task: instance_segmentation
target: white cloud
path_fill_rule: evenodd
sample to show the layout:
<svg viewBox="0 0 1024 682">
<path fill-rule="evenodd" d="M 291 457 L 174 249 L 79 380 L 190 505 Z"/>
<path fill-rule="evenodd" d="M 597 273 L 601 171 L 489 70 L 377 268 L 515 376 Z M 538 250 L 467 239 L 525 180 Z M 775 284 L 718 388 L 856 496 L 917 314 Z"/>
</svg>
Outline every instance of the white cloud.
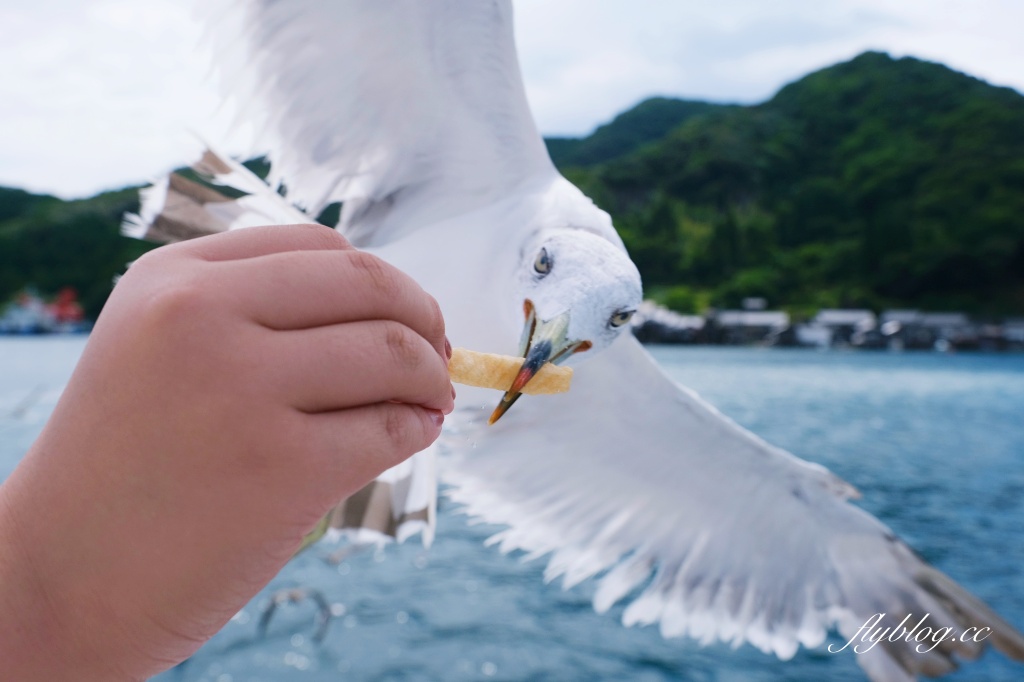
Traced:
<svg viewBox="0 0 1024 682">
<path fill-rule="evenodd" d="M 0 183 L 74 196 L 143 179 L 175 163 L 196 146 L 186 131 L 213 119 L 219 102 L 211 87 L 203 87 L 206 64 L 195 51 L 198 29 L 185 9 L 170 0 L 70 2 L 42 0 L 0 10 L 0 24 L 15 28 L 6 31 L 0 59 L 8 66 L 0 80 Z"/>
<path fill-rule="evenodd" d="M 936 60 L 990 81 L 1024 90 L 1024 43 L 1018 36 L 1024 21 L 1024 4 L 1017 0 L 786 0 L 718 0 L 714 2 L 645 0 L 516 0 L 517 34 L 527 91 L 541 130 L 550 134 L 583 134 L 650 94 L 661 94 L 722 101 L 756 102 L 765 99 L 786 82 L 869 48 Z M 0 183 L 74 197 L 144 179 L 190 160 L 198 145 L 188 129 L 221 141 L 230 128 L 196 46 L 201 32 L 181 0 L 37 0 L 0 7 L 5 37 L 0 54 Z"/>
<path fill-rule="evenodd" d="M 727 0 L 664 3 L 658 0 L 560 0 L 520 0 L 517 4 L 518 36 L 527 88 L 541 130 L 579 135 L 646 95 L 658 93 L 722 101 L 755 102 L 767 99 L 782 85 L 809 72 L 871 49 L 939 61 L 994 82 L 1024 90 L 1024 43 L 1018 35 L 1024 23 L 1024 4 L 1016 0 L 783 0 Z M 578 79 L 573 71 L 575 64 L 609 62 L 626 53 L 638 69 L 629 77 L 610 69 L 603 78 Z"/>
</svg>

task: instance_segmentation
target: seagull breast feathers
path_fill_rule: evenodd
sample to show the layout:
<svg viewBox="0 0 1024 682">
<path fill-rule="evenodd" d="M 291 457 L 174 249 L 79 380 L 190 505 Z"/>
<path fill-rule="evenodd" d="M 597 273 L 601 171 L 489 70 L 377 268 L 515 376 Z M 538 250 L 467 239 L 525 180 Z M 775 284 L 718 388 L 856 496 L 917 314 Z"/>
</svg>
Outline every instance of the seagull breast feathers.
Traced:
<svg viewBox="0 0 1024 682">
<path fill-rule="evenodd" d="M 624 598 L 630 602 L 623 614 L 625 624 L 658 624 L 665 637 L 687 635 L 704 642 L 748 643 L 789 659 L 799 647 L 820 645 L 832 627 L 848 638 L 875 613 L 885 613 L 895 626 L 906 614 L 931 614 L 931 627 L 991 627 L 1005 636 L 995 646 L 1024 655 L 1024 640 L 1005 622 L 948 578 L 921 561 L 879 521 L 848 501 L 857 491 L 825 469 L 765 443 L 668 378 L 634 339 L 625 337 L 579 369 L 570 393 L 520 402 L 510 418 L 486 429 L 484 413 L 469 409 L 457 414 L 457 427 L 449 436 L 441 475 L 453 486 L 450 494 L 472 517 L 508 527 L 491 539 L 504 551 L 521 550 L 532 556 L 549 555 L 546 579 L 562 578 L 566 587 L 598 576 L 594 605 L 601 612 Z M 954 642 L 922 655 L 913 648 L 917 643 L 885 642 L 857 659 L 875 680 L 912 679 L 915 673 L 952 670 L 952 654 L 971 659 L 980 653 L 981 644 Z"/>
<path fill-rule="evenodd" d="M 347 0 L 343 2 L 241 0 L 210 16 L 211 32 L 224 86 L 257 127 L 259 140 L 269 146 L 273 180 L 284 179 L 289 198 L 314 215 L 332 202 L 344 202 L 340 227 L 358 247 L 383 244 L 421 226 L 482 206 L 536 179 L 556 174 L 529 112 L 516 55 L 509 0 Z"/>
</svg>

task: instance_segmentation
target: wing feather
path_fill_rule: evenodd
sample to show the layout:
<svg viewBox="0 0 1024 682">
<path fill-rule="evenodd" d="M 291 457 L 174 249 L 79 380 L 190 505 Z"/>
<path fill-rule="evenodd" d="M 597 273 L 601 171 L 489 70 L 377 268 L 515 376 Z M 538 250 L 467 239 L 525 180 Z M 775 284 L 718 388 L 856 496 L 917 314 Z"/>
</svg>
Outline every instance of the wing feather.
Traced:
<svg viewBox="0 0 1024 682">
<path fill-rule="evenodd" d="M 515 50 L 510 0 L 346 0 L 327 3 L 316 0 L 242 0 L 211 16 L 211 39 L 218 51 L 224 85 L 259 131 L 259 140 L 269 146 L 274 181 L 284 180 L 290 198 L 314 215 L 334 201 L 344 202 L 340 227 L 359 246 L 379 245 L 398 237 L 406 230 L 470 210 L 507 195 L 510 190 L 537 177 L 550 178 L 555 172 L 529 112 Z"/>
<path fill-rule="evenodd" d="M 495 537 L 503 551 L 522 550 L 534 555 L 549 555 L 546 579 L 562 578 L 566 587 L 598 575 L 594 607 L 603 612 L 622 599 L 631 599 L 623 614 L 624 624 L 657 624 L 665 637 L 690 636 L 702 642 L 748 643 L 786 659 L 801 646 L 819 646 L 833 629 L 849 639 L 876 613 L 886 614 L 884 624 L 896 626 L 906 614 L 929 615 L 931 627 L 991 627 L 995 633 L 988 642 L 1015 658 L 1024 658 L 1024 638 L 1001 618 L 947 577 L 924 563 L 877 519 L 848 501 L 857 491 L 821 466 L 807 463 L 747 432 L 695 395 L 670 381 L 634 339 L 625 338 L 578 369 L 569 394 L 532 400 L 489 430 L 477 425 L 487 413 L 463 412 L 455 439 L 472 439 L 476 447 L 452 447 L 442 471 L 454 497 L 472 516 L 508 527 Z M 954 669 L 954 657 L 973 658 L 981 652 L 982 644 L 947 642 L 930 652 L 915 652 L 916 642 L 895 641 L 881 644 L 857 659 L 875 680 L 907 679 Z"/>
</svg>

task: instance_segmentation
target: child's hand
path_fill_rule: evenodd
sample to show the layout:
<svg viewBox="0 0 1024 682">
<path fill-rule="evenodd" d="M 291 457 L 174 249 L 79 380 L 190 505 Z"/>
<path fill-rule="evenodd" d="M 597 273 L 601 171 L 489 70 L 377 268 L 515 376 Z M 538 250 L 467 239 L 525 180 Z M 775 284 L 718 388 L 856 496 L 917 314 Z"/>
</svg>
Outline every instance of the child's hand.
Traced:
<svg viewBox="0 0 1024 682">
<path fill-rule="evenodd" d="M 248 229 L 168 246 L 142 257 L 119 282 L 101 316 L 71 380 L 46 428 L 17 470 L 0 489 L 0 663 L 5 679 L 126 679 L 147 677 L 185 658 L 213 634 L 279 571 L 323 513 L 385 470 L 433 442 L 454 402 L 447 371 L 444 324 L 436 302 L 408 277 L 373 257 L 354 250 L 332 229 L 305 225 Z"/>
</svg>

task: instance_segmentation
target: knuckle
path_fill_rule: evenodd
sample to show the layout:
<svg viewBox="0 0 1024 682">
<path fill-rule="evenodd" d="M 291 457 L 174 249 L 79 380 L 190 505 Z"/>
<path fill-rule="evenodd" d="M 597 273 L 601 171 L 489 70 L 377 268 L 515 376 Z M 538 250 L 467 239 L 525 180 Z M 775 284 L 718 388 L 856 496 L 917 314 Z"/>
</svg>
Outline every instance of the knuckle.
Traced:
<svg viewBox="0 0 1024 682">
<path fill-rule="evenodd" d="M 210 294 L 198 282 L 184 282 L 164 287 L 151 295 L 147 306 L 149 313 L 162 322 L 181 322 L 193 319 L 201 315 L 211 307 L 212 303 Z"/>
<path fill-rule="evenodd" d="M 392 448 L 402 451 L 408 450 L 413 436 L 413 426 L 409 417 L 408 409 L 397 405 L 388 405 L 383 414 L 384 429 L 388 442 Z"/>
<path fill-rule="evenodd" d="M 300 229 L 306 231 L 312 241 L 318 245 L 328 249 L 347 249 L 351 247 L 347 239 L 336 230 L 330 227 L 317 223 L 306 223 L 292 226 L 289 228 Z"/>
<path fill-rule="evenodd" d="M 422 364 L 422 359 L 418 340 L 414 333 L 406 327 L 397 323 L 387 323 L 385 329 L 385 345 L 389 352 L 392 360 L 397 366 L 404 370 L 409 371 L 417 369 Z"/>
<path fill-rule="evenodd" d="M 149 251 L 128 263 L 123 277 L 140 278 L 150 282 L 157 281 L 161 282 L 166 279 L 169 273 L 179 273 L 183 270 L 194 265 L 189 260 L 182 247 L 182 243 L 168 244 Z"/>
<path fill-rule="evenodd" d="M 354 252 L 351 257 L 351 264 L 357 268 L 370 287 L 375 290 L 385 299 L 391 299 L 397 296 L 400 292 L 401 285 L 396 272 L 382 260 L 371 254 L 363 252 Z"/>
<path fill-rule="evenodd" d="M 147 269 L 155 267 L 165 259 L 166 255 L 171 249 L 169 246 L 167 247 L 154 249 L 143 254 L 130 263 L 128 267 L 137 271 L 143 269 Z"/>
<path fill-rule="evenodd" d="M 429 304 L 430 308 L 428 321 L 430 338 L 439 340 L 444 338 L 445 334 L 445 323 L 441 307 L 438 301 L 432 296 L 428 296 Z"/>
</svg>

